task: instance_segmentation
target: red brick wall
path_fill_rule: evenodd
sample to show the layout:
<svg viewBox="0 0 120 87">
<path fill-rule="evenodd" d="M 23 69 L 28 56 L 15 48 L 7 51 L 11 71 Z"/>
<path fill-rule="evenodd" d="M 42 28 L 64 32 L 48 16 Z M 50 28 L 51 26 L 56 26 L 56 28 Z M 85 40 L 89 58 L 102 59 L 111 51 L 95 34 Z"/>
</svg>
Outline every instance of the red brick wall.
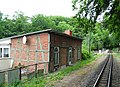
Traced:
<svg viewBox="0 0 120 87">
<path fill-rule="evenodd" d="M 82 45 L 82 41 L 78 39 L 68 37 L 60 35 L 55 34 L 51 34 L 51 51 L 50 55 L 51 53 L 50 58 L 51 56 L 50 61 L 50 70 L 53 71 L 54 69 L 54 58 L 53 60 L 54 54 L 54 50 L 53 52 L 54 48 L 55 47 L 59 47 L 60 51 L 59 50 L 60 56 L 59 55 L 60 60 L 59 58 L 60 63 L 59 61 L 59 67 L 64 66 L 62 65 L 67 65 L 68 61 L 68 57 L 67 59 L 68 53 L 68 48 L 71 47 L 72 47 L 72 52 L 73 50 L 72 54 L 73 52 L 72 56 L 73 58 L 72 59 L 72 63 L 73 63 L 77 62 L 78 58 L 77 60 L 77 53 L 78 47 L 81 47 Z"/>
<path fill-rule="evenodd" d="M 48 33 L 40 33 L 42 34 L 38 34 L 26 36 L 27 38 L 27 43 L 25 44 L 22 43 L 22 38 L 24 37 L 14 38 L 11 40 L 11 58 L 15 59 L 14 60 L 14 66 L 17 66 L 20 62 L 21 64 L 22 65 L 28 65 L 43 61 L 43 56 L 45 61 L 49 61 L 49 53 L 48 49 L 49 51 L 48 45 L 49 45 L 48 41 L 49 43 L 48 37 L 49 37 Z M 40 68 L 42 68 L 46 67 L 46 72 L 48 72 L 48 68 L 50 68 L 50 71 L 53 71 L 54 69 L 54 60 L 53 58 L 54 54 L 54 50 L 53 50 L 55 46 L 58 47 L 59 47 L 60 53 L 59 67 L 64 66 L 62 65 L 67 65 L 68 61 L 67 55 L 68 53 L 67 54 L 68 50 L 68 47 L 72 47 L 73 51 L 73 57 L 72 61 L 74 64 L 77 60 L 77 48 L 80 47 L 81 47 L 81 41 L 78 39 L 76 39 L 60 35 L 54 34 L 51 33 L 50 40 L 51 44 L 50 42 L 50 67 L 49 65 L 49 64 L 48 64 L 44 66 L 45 65 L 40 65 Z M 45 52 L 41 52 L 41 46 L 42 44 L 42 51 L 43 51 Z M 40 44 L 41 42 L 41 45 Z"/>
<path fill-rule="evenodd" d="M 26 36 L 27 38 L 27 43 L 25 44 L 22 43 L 22 38 L 24 37 L 15 38 L 11 39 L 11 58 L 15 59 L 14 60 L 14 66 L 17 66 L 20 62 L 21 64 L 22 65 L 27 65 L 32 64 L 43 61 L 45 60 L 46 61 L 50 60 L 47 58 L 49 58 L 48 55 L 48 35 L 49 37 L 48 33 L 40 33 L 42 34 L 38 34 Z M 47 67 L 46 71 L 48 72 L 48 64 L 47 64 L 46 68 Z M 42 48 L 41 50 L 41 46 L 42 44 Z M 43 51 L 45 52 L 42 52 Z M 44 60 L 43 59 L 44 57 Z"/>
</svg>

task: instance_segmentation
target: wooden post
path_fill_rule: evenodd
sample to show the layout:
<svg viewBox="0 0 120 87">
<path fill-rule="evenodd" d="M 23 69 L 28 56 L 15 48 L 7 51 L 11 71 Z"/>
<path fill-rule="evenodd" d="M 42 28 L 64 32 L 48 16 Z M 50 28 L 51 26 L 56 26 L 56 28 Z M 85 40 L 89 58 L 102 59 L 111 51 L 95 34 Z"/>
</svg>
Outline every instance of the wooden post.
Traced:
<svg viewBox="0 0 120 87">
<path fill-rule="evenodd" d="M 21 68 L 20 66 L 19 71 L 19 80 L 21 80 L 22 79 Z"/>
<path fill-rule="evenodd" d="M 35 78 L 37 78 L 37 64 L 35 64 Z"/>
</svg>

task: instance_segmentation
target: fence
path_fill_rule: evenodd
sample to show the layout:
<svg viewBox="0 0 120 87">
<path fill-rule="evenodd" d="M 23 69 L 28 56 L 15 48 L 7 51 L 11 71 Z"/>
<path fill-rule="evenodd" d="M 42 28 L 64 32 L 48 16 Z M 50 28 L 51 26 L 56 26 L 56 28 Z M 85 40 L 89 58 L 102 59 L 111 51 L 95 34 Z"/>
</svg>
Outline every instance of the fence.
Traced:
<svg viewBox="0 0 120 87">
<path fill-rule="evenodd" d="M 47 68 L 46 65 L 48 65 L 48 62 L 41 62 L 43 63 L 38 63 L 30 65 L 19 67 L 20 68 L 11 69 L 4 71 L 0 71 L 0 86 L 3 84 L 8 83 L 6 84 L 11 85 L 13 82 L 25 79 L 29 80 L 34 77 L 36 77 L 36 78 L 40 76 L 41 76 L 46 73 Z"/>
</svg>

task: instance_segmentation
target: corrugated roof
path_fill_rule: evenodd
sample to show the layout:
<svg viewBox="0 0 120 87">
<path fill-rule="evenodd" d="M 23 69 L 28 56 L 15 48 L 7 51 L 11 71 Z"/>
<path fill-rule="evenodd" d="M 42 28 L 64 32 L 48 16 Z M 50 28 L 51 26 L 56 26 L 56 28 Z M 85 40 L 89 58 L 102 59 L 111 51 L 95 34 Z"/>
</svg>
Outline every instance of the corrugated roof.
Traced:
<svg viewBox="0 0 120 87">
<path fill-rule="evenodd" d="M 51 29 L 45 29 L 47 30 L 43 30 L 34 32 L 26 33 L 27 34 L 18 35 L 6 38 L 0 39 L 0 41 L 7 40 L 8 39 L 17 38 L 25 36 L 33 35 L 33 34 L 46 33 L 46 32 L 51 33 L 55 33 L 56 34 L 65 36 L 77 39 L 83 40 L 84 39 L 80 38 L 68 35 L 64 33 L 59 32 Z"/>
</svg>

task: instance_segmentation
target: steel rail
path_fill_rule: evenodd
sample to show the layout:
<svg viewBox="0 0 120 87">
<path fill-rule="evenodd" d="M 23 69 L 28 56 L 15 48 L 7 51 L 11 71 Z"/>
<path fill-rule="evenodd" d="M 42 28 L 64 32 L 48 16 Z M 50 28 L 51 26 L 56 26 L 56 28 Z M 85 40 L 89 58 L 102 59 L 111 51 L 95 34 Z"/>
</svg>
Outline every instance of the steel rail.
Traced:
<svg viewBox="0 0 120 87">
<path fill-rule="evenodd" d="M 104 64 L 96 80 L 93 86 L 94 87 L 96 87 L 99 81 L 99 80 L 101 77 L 104 71 L 107 64 L 109 60 L 109 56 L 110 56 L 109 54 L 108 58 Z"/>
<path fill-rule="evenodd" d="M 112 72 L 113 60 L 113 56 L 111 55 L 110 57 L 111 61 L 110 65 L 109 74 L 108 80 L 107 87 L 110 87 L 111 80 Z"/>
</svg>

